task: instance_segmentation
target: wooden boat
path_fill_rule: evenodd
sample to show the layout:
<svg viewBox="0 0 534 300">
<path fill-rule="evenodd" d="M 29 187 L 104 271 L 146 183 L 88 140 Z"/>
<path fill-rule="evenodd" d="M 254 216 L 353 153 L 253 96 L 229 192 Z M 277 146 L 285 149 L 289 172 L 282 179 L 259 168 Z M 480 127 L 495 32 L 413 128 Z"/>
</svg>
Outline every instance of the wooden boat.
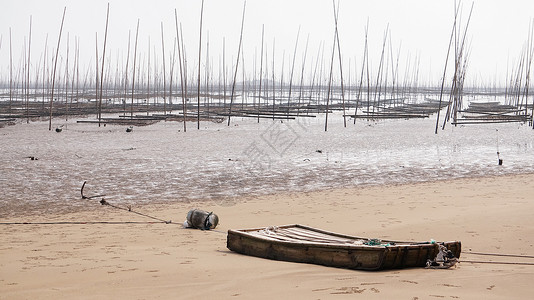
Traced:
<svg viewBox="0 0 534 300">
<path fill-rule="evenodd" d="M 416 267 L 426 267 L 428 261 L 435 259 L 439 251 L 439 244 L 444 245 L 456 258 L 460 258 L 461 246 L 461 241 L 439 242 L 406 242 L 386 240 L 369 239 L 334 233 L 301 225 L 296 224 L 274 227 L 237 230 L 229 230 L 227 237 L 227 248 L 238 253 L 265 258 L 285 261 L 318 264 L 328 266 L 362 270 L 375 270 Z"/>
</svg>

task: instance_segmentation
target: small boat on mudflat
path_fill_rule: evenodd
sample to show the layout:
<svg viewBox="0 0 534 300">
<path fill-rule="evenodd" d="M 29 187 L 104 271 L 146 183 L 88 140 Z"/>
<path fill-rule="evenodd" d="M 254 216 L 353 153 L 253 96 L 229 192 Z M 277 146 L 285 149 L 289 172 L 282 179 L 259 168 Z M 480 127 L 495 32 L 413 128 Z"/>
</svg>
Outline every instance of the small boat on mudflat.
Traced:
<svg viewBox="0 0 534 300">
<path fill-rule="evenodd" d="M 242 254 L 271 259 L 294 262 L 318 264 L 327 266 L 363 270 L 376 270 L 417 267 L 428 267 L 430 262 L 435 263 L 437 258 L 442 268 L 444 261 L 438 259 L 444 256 L 438 256 L 440 249 L 447 252 L 449 256 L 454 256 L 454 262 L 449 263 L 448 258 L 445 256 L 445 267 L 452 266 L 460 256 L 461 248 L 461 241 L 437 242 L 408 242 L 362 238 L 340 234 L 301 225 L 290 225 L 252 229 L 228 230 L 227 241 L 227 248 L 231 250 Z"/>
</svg>

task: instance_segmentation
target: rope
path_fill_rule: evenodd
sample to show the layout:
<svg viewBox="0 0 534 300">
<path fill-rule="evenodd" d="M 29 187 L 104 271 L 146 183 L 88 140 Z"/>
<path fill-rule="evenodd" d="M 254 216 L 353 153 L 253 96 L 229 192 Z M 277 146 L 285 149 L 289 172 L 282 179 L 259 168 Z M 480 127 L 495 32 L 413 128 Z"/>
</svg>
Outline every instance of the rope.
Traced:
<svg viewBox="0 0 534 300">
<path fill-rule="evenodd" d="M 512 262 L 503 262 L 485 261 L 477 261 L 461 260 L 460 262 L 474 263 L 491 264 L 500 264 L 517 265 L 530 265 L 534 266 L 534 263 L 530 263 Z"/>
<path fill-rule="evenodd" d="M 64 225 L 71 224 L 69 225 L 84 224 L 149 224 L 160 223 L 182 225 L 180 224 L 172 223 L 171 219 L 168 221 L 142 213 L 132 210 L 130 205 L 125 208 L 111 204 L 103 198 L 99 201 L 101 205 L 106 205 L 118 209 L 134 213 L 151 219 L 159 221 L 160 222 L 147 222 L 125 221 L 91 221 L 87 222 L 79 221 L 68 221 L 46 222 L 0 222 L 0 225 Z M 226 232 L 221 231 L 209 228 L 213 225 L 209 222 L 209 216 L 214 212 L 210 212 L 206 218 L 204 226 L 206 227 L 205 230 L 210 231 L 226 234 Z M 90 196 L 86 196 L 82 193 L 86 184 L 85 180 L 80 191 L 82 199 L 90 199 L 105 196 L 103 195 Z"/>
<path fill-rule="evenodd" d="M 486 253 L 478 252 L 474 252 L 464 251 L 463 253 L 471 254 L 475 255 L 494 256 L 510 257 L 525 258 L 533 258 L 534 260 L 534 256 L 526 255 L 521 255 L 503 254 Z"/>
<path fill-rule="evenodd" d="M 127 211 L 130 212 L 146 217 L 162 222 L 166 224 L 172 223 L 172 221 L 168 221 L 154 217 L 149 215 L 134 211 L 131 209 L 131 205 L 126 208 L 121 207 L 108 203 L 103 197 L 100 202 L 103 205 L 107 205 L 114 208 Z M 82 197 L 82 199 L 89 199 L 106 196 L 104 195 L 99 195 L 91 196 L 89 197 L 84 195 L 83 191 L 86 184 L 86 181 L 83 182 L 80 192 Z"/>
<path fill-rule="evenodd" d="M 156 224 L 161 222 L 151 222 L 129 221 L 58 221 L 56 222 L 0 222 L 0 225 L 73 225 L 94 224 Z"/>
<path fill-rule="evenodd" d="M 206 218 L 204 224 L 204 230 L 209 230 L 212 224 L 211 223 L 209 220 L 209 218 L 213 213 L 214 212 L 210 212 Z"/>
<path fill-rule="evenodd" d="M 172 221 L 168 221 L 161 219 L 145 214 L 131 210 L 131 207 L 125 208 L 114 205 L 109 203 L 104 199 L 103 199 L 99 202 L 103 205 L 107 205 L 112 207 L 130 212 L 143 216 L 153 219 L 157 220 L 166 224 L 175 224 L 179 225 L 176 223 L 172 223 Z M 206 220 L 206 224 L 204 225 L 209 225 L 205 231 L 211 232 L 210 231 L 226 234 L 226 232 L 221 231 L 213 229 L 210 229 L 211 224 L 208 219 L 207 217 Z M 212 211 L 208 216 L 212 214 Z"/>
<path fill-rule="evenodd" d="M 58 221 L 56 222 L 0 222 L 0 225 L 94 225 L 98 224 L 115 225 L 142 224 L 158 224 L 163 222 L 152 222 L 146 221 L 148 222 L 136 221 Z M 210 232 L 215 232 L 223 234 L 226 234 L 227 232 L 214 229 L 204 230 Z M 165 224 L 182 225 L 177 223 L 165 222 Z"/>
<path fill-rule="evenodd" d="M 129 207 L 125 208 L 121 207 L 111 204 L 104 199 L 103 199 L 99 202 L 103 205 L 106 205 L 114 208 L 130 212 L 146 217 L 156 220 L 157 220 L 166 224 L 168 224 L 172 223 L 172 221 L 168 221 L 154 217 L 149 215 L 134 211 Z"/>
</svg>

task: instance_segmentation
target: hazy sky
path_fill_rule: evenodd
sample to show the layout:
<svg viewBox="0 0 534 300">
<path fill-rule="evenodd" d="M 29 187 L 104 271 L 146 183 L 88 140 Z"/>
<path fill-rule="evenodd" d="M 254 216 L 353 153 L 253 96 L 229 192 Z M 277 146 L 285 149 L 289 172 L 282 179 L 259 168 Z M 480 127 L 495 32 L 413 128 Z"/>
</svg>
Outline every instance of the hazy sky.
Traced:
<svg viewBox="0 0 534 300">
<path fill-rule="evenodd" d="M 86 69 L 93 63 L 95 55 L 95 34 L 98 33 L 100 56 L 104 37 L 107 2 L 110 3 L 107 55 L 113 66 L 120 60 L 123 65 L 128 47 L 128 34 L 130 29 L 132 48 L 135 37 L 136 23 L 140 20 L 138 48 L 139 64 L 146 63 L 150 39 L 152 56 L 157 52 L 158 58 L 152 57 L 161 61 L 161 25 L 163 21 L 167 60 L 176 36 L 174 14 L 175 8 L 182 26 L 189 67 L 193 72 L 198 59 L 200 0 L 147 1 L 133 0 L 92 1 L 28 0 L 3 0 L 0 16 L 0 70 L 4 79 L 9 68 L 9 29 L 11 28 L 14 65 L 20 65 L 25 42 L 28 38 L 30 15 L 32 19 L 31 56 L 32 68 L 37 67 L 45 49 L 45 38 L 48 33 L 49 60 L 51 50 L 56 47 L 63 10 L 67 6 L 60 55 L 65 60 L 67 35 L 69 35 L 71 62 L 75 38 L 79 39 L 81 63 Z M 420 79 L 438 81 L 442 73 L 454 17 L 454 0 L 375 0 L 371 1 L 341 0 L 338 25 L 345 73 L 350 65 L 351 72 L 360 67 L 363 55 L 365 24 L 369 21 L 369 42 L 371 66 L 376 70 L 379 64 L 384 32 L 389 23 L 393 53 L 398 54 L 401 73 L 410 63 L 411 69 L 418 56 Z M 246 5 L 243 41 L 243 53 L 247 72 L 252 72 L 254 59 L 260 53 L 262 24 L 265 29 L 265 44 L 270 70 L 274 43 L 276 65 L 278 70 L 284 56 L 286 74 L 290 66 L 299 27 L 300 31 L 297 52 L 296 70 L 300 69 L 307 40 L 309 36 L 306 70 L 311 70 L 320 48 L 324 45 L 324 60 L 326 65 L 331 55 L 334 32 L 333 3 L 329 0 L 247 0 Z M 474 2 L 473 13 L 468 33 L 470 54 L 468 80 L 486 81 L 503 80 L 508 66 L 515 66 L 528 37 L 529 24 L 534 17 L 534 0 L 479 0 Z M 202 60 L 205 64 L 208 37 L 209 33 L 209 53 L 214 69 L 218 68 L 225 38 L 227 65 L 235 64 L 244 0 L 204 0 Z M 462 1 L 462 22 L 465 26 L 472 1 Z"/>
</svg>

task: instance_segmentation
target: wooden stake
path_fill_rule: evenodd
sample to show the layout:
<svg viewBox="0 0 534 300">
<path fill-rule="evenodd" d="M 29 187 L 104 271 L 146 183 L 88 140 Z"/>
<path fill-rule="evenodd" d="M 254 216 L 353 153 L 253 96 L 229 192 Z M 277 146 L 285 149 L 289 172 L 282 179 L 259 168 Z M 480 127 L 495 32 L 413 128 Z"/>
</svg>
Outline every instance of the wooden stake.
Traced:
<svg viewBox="0 0 534 300">
<path fill-rule="evenodd" d="M 45 40 L 45 46 L 43 64 L 43 69 L 42 88 L 42 108 L 44 111 L 45 101 L 45 82 L 49 76 L 49 75 L 46 71 L 47 65 L 47 47 L 48 39 L 48 35 L 47 33 Z M 48 75 L 48 76 L 45 76 L 45 74 Z M 48 90 L 48 85 L 47 88 Z"/>
<path fill-rule="evenodd" d="M 30 15 L 29 31 L 28 46 L 27 68 L 26 92 L 26 105 L 27 123 L 29 123 L 29 98 L 30 78 L 30 68 L 31 64 L 30 63 L 31 45 L 31 41 L 32 21 L 32 16 Z"/>
<path fill-rule="evenodd" d="M 186 131 L 186 120 L 187 116 L 186 103 L 186 96 L 184 93 L 184 76 L 182 68 L 182 59 L 180 41 L 180 36 L 178 28 L 177 14 L 177 10 L 175 8 L 175 18 L 176 36 L 178 43 L 179 69 L 180 67 L 181 88 L 182 105 L 183 121 L 183 129 L 185 133 Z M 183 44 L 183 39 L 182 41 L 182 46 Z"/>
<path fill-rule="evenodd" d="M 98 102 L 99 96 L 99 91 L 98 93 L 99 87 L 99 65 L 98 44 L 98 34 L 99 33 L 95 32 L 95 98 L 97 117 L 99 125 L 100 125 L 100 119 L 101 119 L 99 107 L 99 100 Z"/>
<path fill-rule="evenodd" d="M 201 66 L 201 55 L 202 35 L 203 11 L 204 4 L 204 0 L 202 0 L 201 5 L 200 21 L 199 44 L 198 68 L 198 72 L 197 91 L 197 128 L 199 131 L 200 127 L 200 94 L 201 74 L 200 70 Z"/>
<path fill-rule="evenodd" d="M 335 54 L 335 50 L 337 38 L 337 28 L 336 26 L 334 37 L 332 52 L 331 60 L 329 77 L 327 93 L 326 109 L 325 120 L 325 132 L 327 131 L 328 127 L 329 104 L 330 100 L 331 92 L 331 88 L 333 73 L 333 65 Z M 334 14 L 336 14 L 335 9 L 335 2 L 334 5 Z"/>
<path fill-rule="evenodd" d="M 173 48 L 170 58 L 170 63 L 169 82 L 169 111 L 171 115 L 172 113 L 172 90 L 174 74 L 174 67 L 176 59 L 175 60 L 176 56 L 177 39 L 176 38 L 174 39 Z"/>
<path fill-rule="evenodd" d="M 126 116 L 126 101 L 128 85 L 128 77 L 129 69 L 128 71 L 129 62 L 130 46 L 131 30 L 129 30 L 128 33 L 128 39 L 127 58 L 125 68 L 124 88 L 124 92 L 123 93 L 124 97 L 123 102 L 123 116 Z"/>
<path fill-rule="evenodd" d="M 226 97 L 227 79 L 226 81 L 227 71 L 225 61 L 225 37 L 223 37 L 223 52 L 222 56 L 223 72 L 223 109 L 226 113 Z"/>
<path fill-rule="evenodd" d="M 162 54 L 163 78 L 163 92 L 164 110 L 164 114 L 165 116 L 167 112 L 166 103 L 166 87 L 165 89 L 166 81 L 165 61 L 164 38 L 163 23 L 163 22 L 161 22 L 161 29 L 162 49 Z"/>
<path fill-rule="evenodd" d="M 206 51 L 206 58 L 205 79 L 205 89 L 204 104 L 207 109 L 207 115 L 209 119 L 210 113 L 210 97 L 211 93 L 210 86 L 210 72 L 212 72 L 211 67 L 210 69 L 209 50 L 209 31 L 207 32 Z"/>
<path fill-rule="evenodd" d="M 66 58 L 65 77 L 65 105 L 66 109 L 65 118 L 67 122 L 68 120 L 69 109 L 68 104 L 68 89 L 69 69 L 69 47 L 70 41 L 69 43 L 70 35 L 68 31 L 67 34 L 67 40 L 66 45 L 67 43 L 66 50 Z"/>
<path fill-rule="evenodd" d="M 262 24 L 262 35 L 260 59 L 260 77 L 258 97 L 258 109 L 257 107 L 258 115 L 258 124 L 260 121 L 260 116 L 259 111 L 260 113 L 261 97 L 262 84 L 263 76 L 263 57 L 264 37 L 264 24 Z"/>
<path fill-rule="evenodd" d="M 364 53 L 362 63 L 361 73 L 359 86 L 358 93 L 356 101 L 354 116 L 354 125 L 356 122 L 356 118 L 360 100 L 361 92 L 362 87 L 366 61 L 367 60 L 368 42 L 368 26 L 369 20 L 367 20 L 367 24 L 365 28 L 365 40 Z M 369 103 L 369 98 L 367 100 Z"/>
<path fill-rule="evenodd" d="M 233 104 L 234 95 L 236 80 L 238 69 L 241 50 L 242 39 L 243 31 L 244 19 L 245 15 L 246 1 L 244 1 L 242 18 L 241 27 L 240 39 L 238 48 L 238 52 L 235 71 L 234 76 L 231 95 L 229 111 L 228 116 L 228 126 L 230 126 L 231 115 L 232 109 L 232 102 Z"/>
<path fill-rule="evenodd" d="M 76 81 L 76 95 L 77 105 L 79 102 L 79 38 L 77 38 L 76 41 Z M 43 87 L 44 85 L 44 80 L 43 82 Z"/>
<path fill-rule="evenodd" d="M 150 35 L 148 38 L 148 54 L 147 73 L 147 98 L 146 102 L 147 108 L 147 116 L 149 115 L 150 95 L 150 78 L 151 80 L 150 73 L 150 53 L 151 55 L 150 48 Z"/>
<path fill-rule="evenodd" d="M 300 84 L 299 95 L 297 109 L 297 116 L 299 115 L 300 111 L 301 102 L 303 91 L 304 81 L 303 83 L 304 78 L 305 66 L 307 56 L 309 39 L 309 33 L 307 37 L 306 43 L 303 60 L 302 63 L 301 75 Z"/>
<path fill-rule="evenodd" d="M 49 131 L 51 131 L 52 125 L 52 119 L 53 115 L 52 111 L 53 105 L 54 90 L 55 82 L 55 77 L 59 52 L 61 37 L 64 21 L 66 10 L 66 5 L 64 8 L 60 29 L 58 40 L 58 44 L 57 46 L 55 59 L 53 72 L 52 81 L 52 88 L 50 102 L 49 111 L 50 115 L 49 122 Z"/>
<path fill-rule="evenodd" d="M 294 71 L 296 56 L 296 54 L 298 43 L 300 32 L 300 26 L 299 26 L 297 34 L 297 36 L 294 49 L 292 65 L 290 77 L 289 89 L 288 100 L 288 106 L 287 115 L 289 115 L 289 111 L 291 99 L 292 89 L 292 83 Z"/>
<path fill-rule="evenodd" d="M 273 45 L 272 64 L 272 88 L 273 96 L 272 94 L 273 99 L 273 103 L 272 107 L 273 111 L 273 121 L 275 118 L 275 101 L 276 103 L 275 94 L 275 53 L 275 40 L 273 37 Z"/>
<path fill-rule="evenodd" d="M 342 105 L 343 113 L 344 127 L 346 127 L 346 115 L 345 104 L 344 85 L 343 74 L 342 63 L 342 59 L 340 46 L 338 28 L 338 24 L 339 4 L 339 0 L 338 1 L 338 5 L 336 10 L 336 8 L 334 0 L 333 0 L 334 8 L 335 30 L 335 34 L 337 42 L 338 49 L 338 53 L 340 68 L 341 91 L 342 99 Z"/>
<path fill-rule="evenodd" d="M 100 86 L 99 107 L 99 114 L 98 112 L 99 118 L 99 128 L 100 126 L 101 116 L 102 112 L 102 108 L 103 88 L 104 66 L 105 64 L 105 55 L 107 39 L 108 24 L 109 16 L 109 4 L 108 2 L 107 9 L 106 21 L 105 32 L 104 43 L 103 47 L 102 62 L 100 81 Z"/>
<path fill-rule="evenodd" d="M 139 24 L 140 20 L 138 19 L 136 31 L 136 37 L 134 47 L 134 56 L 133 67 L 132 86 L 131 113 L 131 118 L 133 118 L 133 108 L 134 100 L 135 82 L 136 64 L 137 44 L 138 38 Z"/>
<path fill-rule="evenodd" d="M 186 101 L 187 101 L 187 96 L 188 92 L 187 87 L 187 62 L 186 55 L 185 46 L 183 38 L 183 33 L 182 26 L 180 23 L 180 36 L 179 40 L 182 40 L 181 47 L 182 45 L 181 52 L 183 60 L 182 65 L 183 63 L 183 79 L 184 93 Z M 187 107 L 187 102 L 186 104 L 186 109 Z M 185 118 L 184 121 L 185 123 Z"/>
</svg>

